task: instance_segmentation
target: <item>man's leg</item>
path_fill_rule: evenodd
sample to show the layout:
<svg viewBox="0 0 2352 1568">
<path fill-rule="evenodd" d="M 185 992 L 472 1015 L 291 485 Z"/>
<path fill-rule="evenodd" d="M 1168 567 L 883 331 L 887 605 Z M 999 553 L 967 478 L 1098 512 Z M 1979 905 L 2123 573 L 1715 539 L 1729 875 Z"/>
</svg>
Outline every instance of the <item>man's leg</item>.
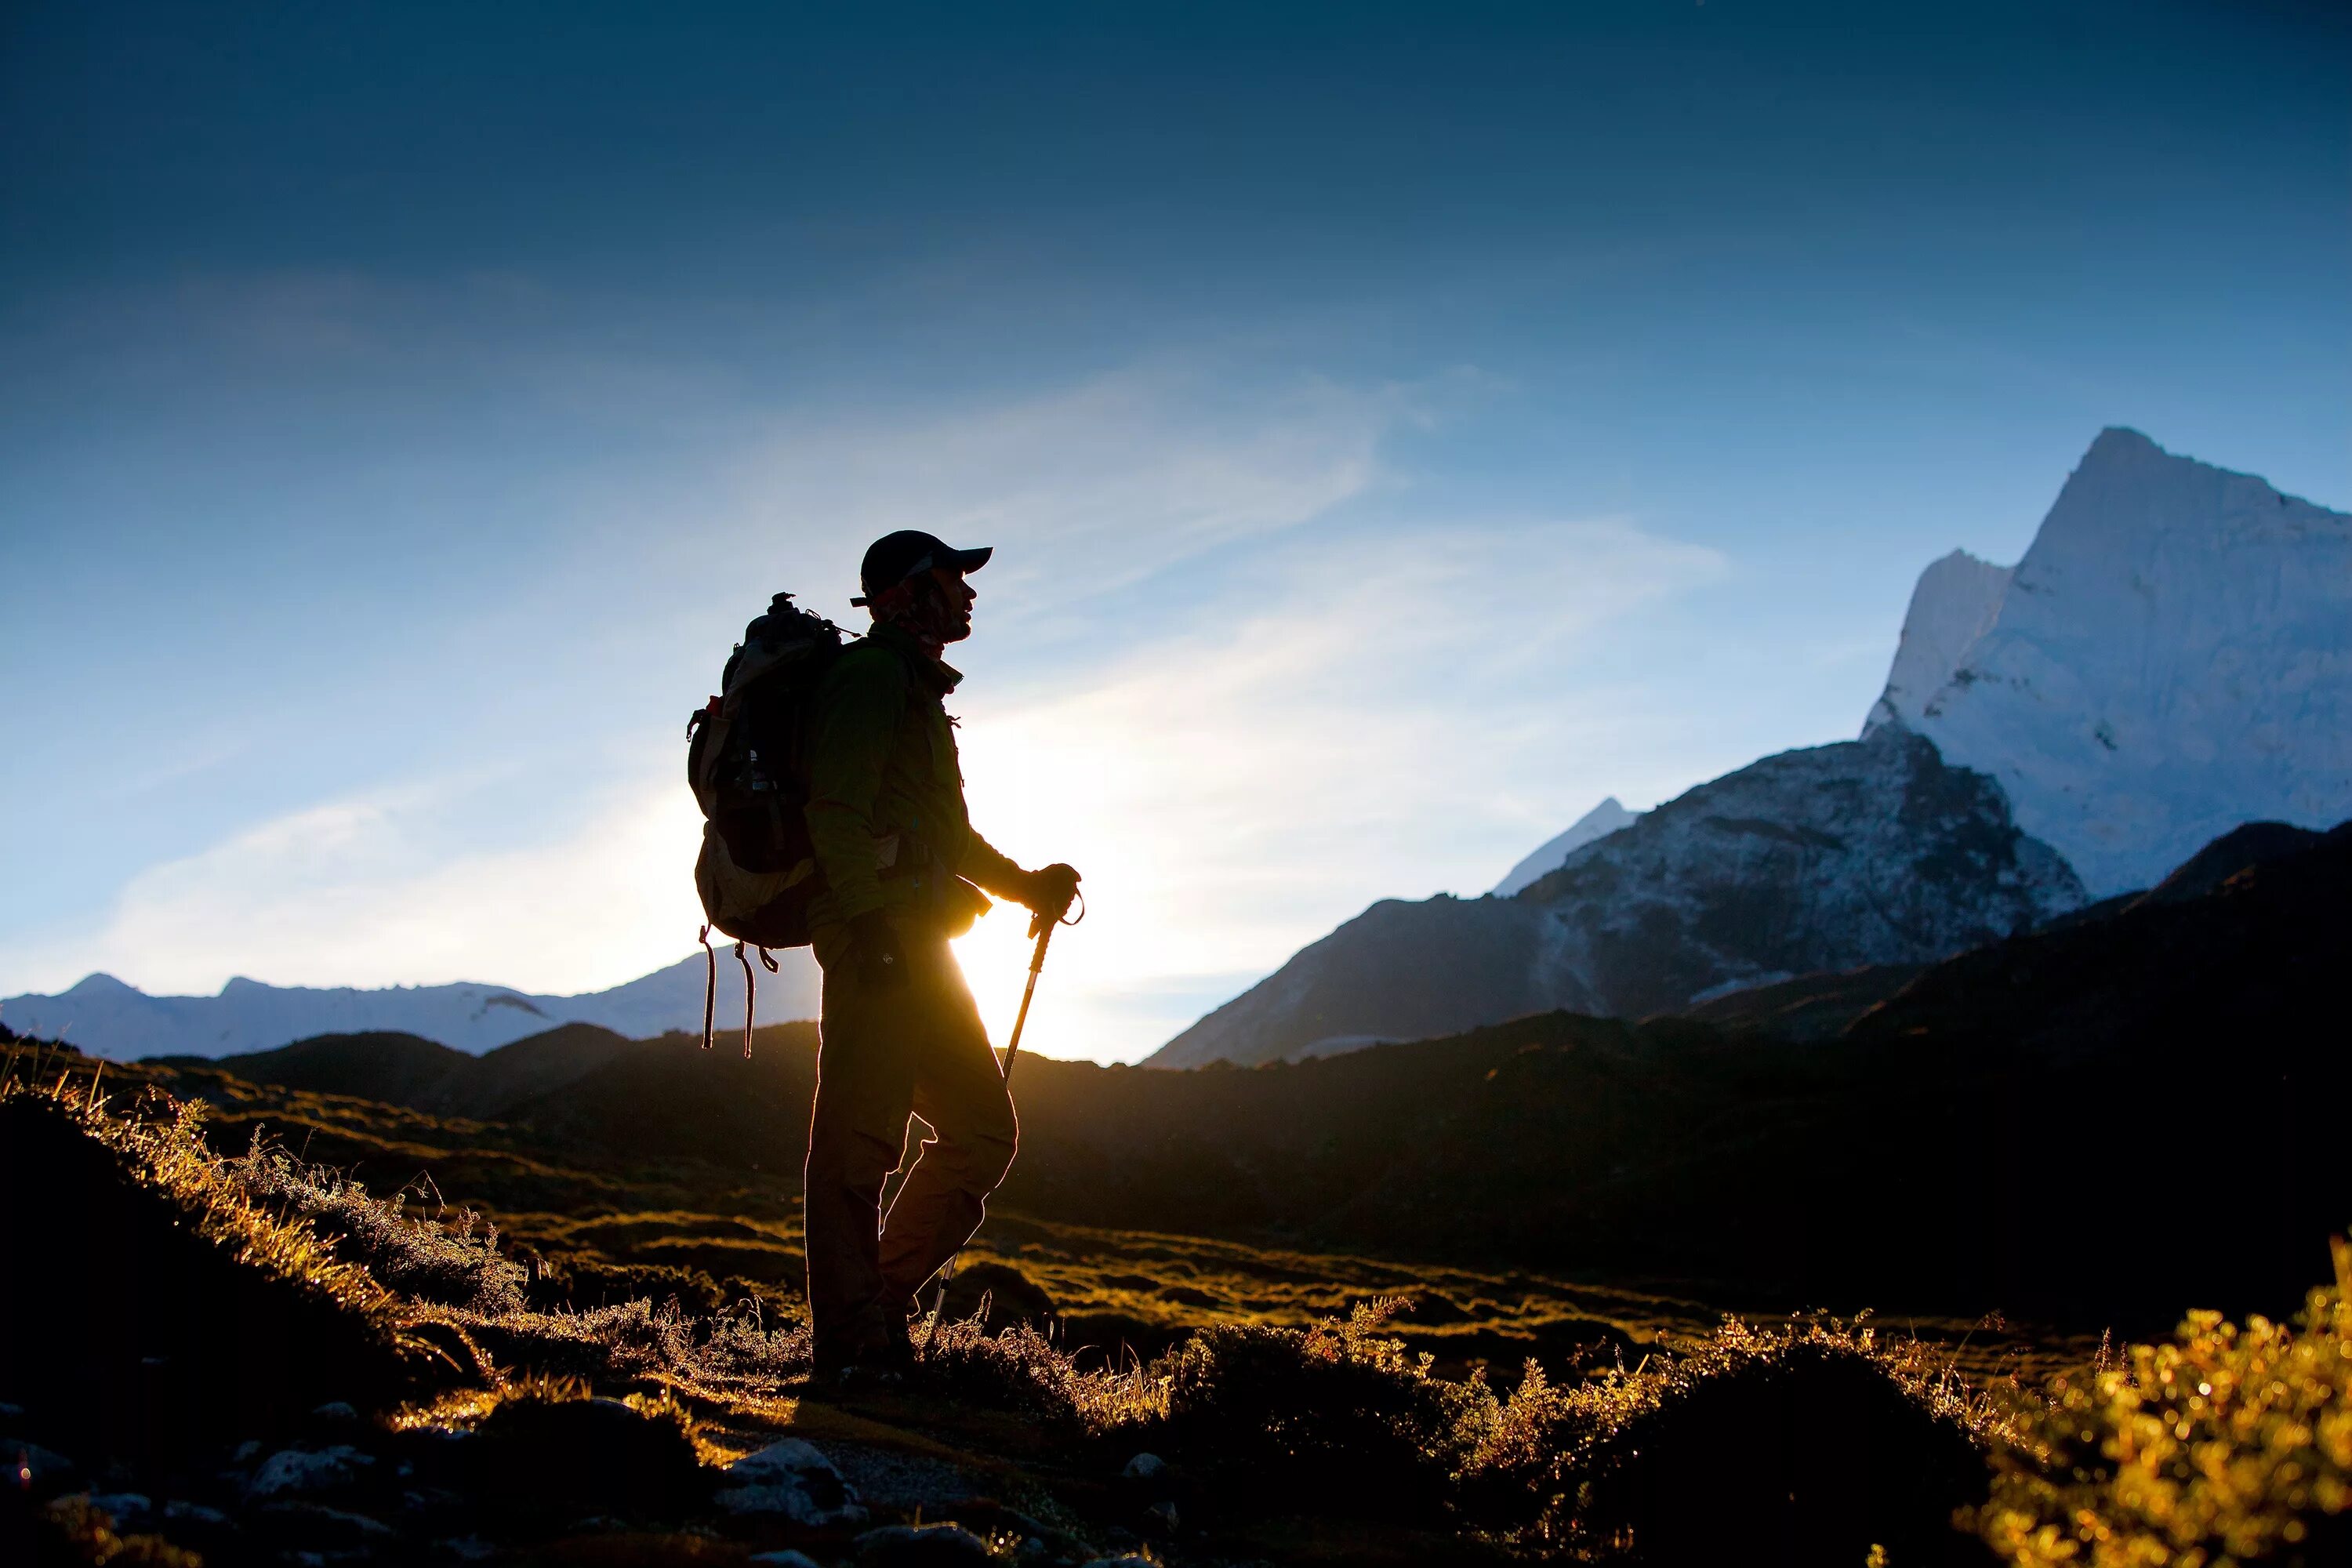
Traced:
<svg viewBox="0 0 2352 1568">
<path fill-rule="evenodd" d="M 984 1215 L 984 1199 L 1002 1182 L 1016 1151 L 1017 1125 L 1012 1100 L 972 998 L 943 940 L 924 938 L 908 942 L 912 984 L 927 1001 L 923 1031 L 914 1044 L 914 1110 L 933 1129 L 892 1206 L 881 1237 L 880 1265 L 885 1289 L 896 1301 L 904 1302 L 972 1236 Z"/>
<path fill-rule="evenodd" d="M 903 1292 L 886 1289 L 879 1255 L 878 1203 L 883 1185 L 900 1158 L 914 1093 L 913 1045 L 923 1033 L 923 1013 L 906 988 L 876 991 L 845 961 L 828 963 L 824 970 L 819 1067 L 803 1184 L 803 1225 L 814 1354 L 820 1366 L 846 1364 L 880 1350 L 904 1351 Z"/>
</svg>

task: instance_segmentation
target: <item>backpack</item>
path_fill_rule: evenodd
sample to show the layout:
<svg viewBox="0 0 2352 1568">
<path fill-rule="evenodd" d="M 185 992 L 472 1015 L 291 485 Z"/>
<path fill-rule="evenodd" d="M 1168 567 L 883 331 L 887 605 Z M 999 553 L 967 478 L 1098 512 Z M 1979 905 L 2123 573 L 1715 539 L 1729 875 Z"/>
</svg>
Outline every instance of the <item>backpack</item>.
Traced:
<svg viewBox="0 0 2352 1568">
<path fill-rule="evenodd" d="M 744 1052 L 749 1058 L 757 984 L 744 945 L 751 942 L 772 973 L 778 967 L 769 950 L 807 945 L 809 901 L 825 887 L 806 830 L 808 717 L 817 682 L 844 647 L 843 629 L 793 605 L 791 594 L 777 594 L 765 613 L 752 621 L 723 667 L 720 693 L 690 716 L 688 725 L 688 779 L 706 823 L 694 876 L 708 923 L 698 933 L 708 963 L 703 1047 L 710 1047 L 717 961 L 708 937 L 714 929 L 731 938 L 746 980 Z"/>
</svg>

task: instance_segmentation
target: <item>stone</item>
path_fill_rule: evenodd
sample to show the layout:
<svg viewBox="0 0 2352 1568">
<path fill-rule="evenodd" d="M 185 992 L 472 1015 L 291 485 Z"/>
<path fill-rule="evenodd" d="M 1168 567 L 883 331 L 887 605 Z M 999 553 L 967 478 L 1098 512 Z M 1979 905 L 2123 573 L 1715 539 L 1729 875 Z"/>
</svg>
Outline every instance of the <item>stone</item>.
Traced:
<svg viewBox="0 0 2352 1568">
<path fill-rule="evenodd" d="M 821 1568 L 814 1559 L 796 1550 L 782 1549 L 752 1554 L 749 1560 L 752 1563 L 768 1565 L 768 1568 Z"/>
<path fill-rule="evenodd" d="M 257 1501 L 280 1497 L 301 1496 L 333 1490 L 352 1484 L 360 1468 L 373 1464 L 373 1458 L 345 1444 L 319 1450 L 286 1449 L 272 1455 L 263 1461 L 245 1488 L 247 1500 Z"/>
<path fill-rule="evenodd" d="M 1148 1480 L 1157 1478 L 1167 1469 L 1166 1462 L 1158 1456 L 1148 1451 L 1138 1453 L 1129 1460 L 1122 1472 L 1123 1479 L 1132 1480 Z"/>
<path fill-rule="evenodd" d="M 856 1493 L 821 1450 L 803 1439 L 786 1438 L 739 1459 L 728 1466 L 714 1500 L 723 1510 L 740 1515 L 775 1515 L 802 1525 L 818 1528 L 863 1522 L 868 1516 Z"/>
<path fill-rule="evenodd" d="M 861 1568 L 994 1568 L 995 1559 L 981 1538 L 958 1524 L 947 1523 L 919 1526 L 888 1526 L 865 1532 L 856 1539 L 856 1560 Z"/>
<path fill-rule="evenodd" d="M 310 1412 L 311 1419 L 324 1423 L 351 1424 L 359 1421 L 359 1412 L 349 1402 L 332 1401 L 319 1405 Z"/>
<path fill-rule="evenodd" d="M 110 1516 L 119 1526 L 134 1520 L 141 1519 L 153 1511 L 151 1500 L 146 1495 L 125 1491 L 89 1494 L 86 1500 L 90 1507 Z"/>
<path fill-rule="evenodd" d="M 1113 1557 L 1096 1558 L 1084 1564 L 1082 1568 L 1159 1568 L 1150 1558 L 1138 1554 L 1129 1553 Z"/>
</svg>

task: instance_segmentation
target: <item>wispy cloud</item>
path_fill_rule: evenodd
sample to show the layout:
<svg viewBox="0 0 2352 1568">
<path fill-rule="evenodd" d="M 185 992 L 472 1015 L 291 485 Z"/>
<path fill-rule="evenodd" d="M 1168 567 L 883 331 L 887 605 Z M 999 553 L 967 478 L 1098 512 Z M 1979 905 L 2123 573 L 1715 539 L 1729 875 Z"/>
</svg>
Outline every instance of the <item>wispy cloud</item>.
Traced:
<svg viewBox="0 0 2352 1568">
<path fill-rule="evenodd" d="M 1397 427 L 1427 419 L 1448 394 L 1444 384 L 1354 386 L 1307 376 L 1237 388 L 1202 367 L 1159 363 L 1024 397 L 917 416 L 787 416 L 735 468 L 730 529 L 748 540 L 791 539 L 818 547 L 801 567 L 813 576 L 850 577 L 866 542 L 899 527 L 1000 546 L 984 585 L 1002 617 L 1051 616 L 1076 603 L 1138 583 L 1213 550 L 1291 530 L 1371 490 L 1382 480 L 1381 444 Z"/>
<path fill-rule="evenodd" d="M 1407 530 L 1353 550 L 1342 570 L 1303 547 L 1266 563 L 1254 613 L 1164 641 L 1029 701 L 1000 706 L 975 693 L 965 750 L 975 819 L 1017 858 L 1067 858 L 1086 870 L 1096 912 L 1056 955 L 1058 1009 L 1037 1019 L 1040 1049 L 1132 1059 L 1198 1013 L 1379 897 L 1480 890 L 1529 846 L 1517 800 L 1580 801 L 1620 786 L 1585 743 L 1623 700 L 1570 673 L 1576 647 L 1669 595 L 1716 579 L 1724 564 L 1713 552 L 1650 535 L 1623 521 L 1536 521 Z M 1003 1010 L 1020 977 L 1018 923 L 1008 920 L 969 942 L 974 984 Z M 1549 593 L 1525 593 L 1531 570 L 1550 574 Z"/>
<path fill-rule="evenodd" d="M 245 830 L 198 854 L 148 868 L 127 882 L 101 930 L 53 953 L 16 955 L 64 976 L 103 968 L 153 992 L 210 993 L 234 973 L 281 984 L 381 985 L 478 980 L 556 993 L 598 988 L 640 973 L 690 949 L 698 917 L 688 874 L 700 824 L 683 788 L 656 787 L 649 778 L 610 788 L 581 821 L 553 836 L 509 818 L 496 845 L 467 844 L 462 826 L 480 780 L 444 779 L 319 805 Z"/>
</svg>

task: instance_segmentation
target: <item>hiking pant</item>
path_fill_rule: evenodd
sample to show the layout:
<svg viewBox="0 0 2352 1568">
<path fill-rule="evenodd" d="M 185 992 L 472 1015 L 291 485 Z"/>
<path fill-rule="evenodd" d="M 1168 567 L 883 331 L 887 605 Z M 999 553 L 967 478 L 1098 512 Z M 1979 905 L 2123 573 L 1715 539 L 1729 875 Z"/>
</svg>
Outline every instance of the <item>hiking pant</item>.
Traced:
<svg viewBox="0 0 2352 1568">
<path fill-rule="evenodd" d="M 1001 1183 L 1014 1155 L 1018 1128 L 1009 1091 L 968 988 L 942 935 L 900 926 L 907 973 L 895 989 L 868 984 L 845 954 L 839 937 L 815 944 L 824 973 L 818 1079 L 804 1175 L 803 1215 L 809 1293 L 815 1352 L 824 1361 L 853 1361 L 892 1340 L 903 1349 L 908 1300 L 980 1226 L 987 1195 Z M 911 1111 L 932 1127 L 885 1221 L 877 1223 L 880 1194 L 904 1148 Z"/>
</svg>

